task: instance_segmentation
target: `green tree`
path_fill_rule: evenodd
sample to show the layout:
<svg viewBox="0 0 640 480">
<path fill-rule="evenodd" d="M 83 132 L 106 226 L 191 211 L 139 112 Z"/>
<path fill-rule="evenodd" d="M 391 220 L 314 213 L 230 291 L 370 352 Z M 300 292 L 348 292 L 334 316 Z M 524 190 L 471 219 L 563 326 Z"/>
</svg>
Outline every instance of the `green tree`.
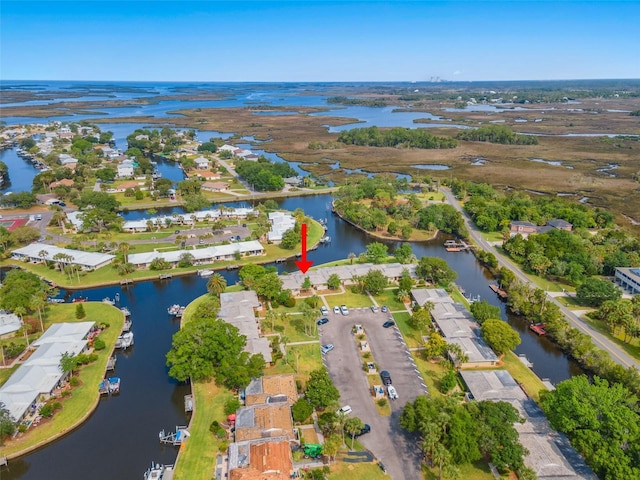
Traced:
<svg viewBox="0 0 640 480">
<path fill-rule="evenodd" d="M 2 445 L 2 440 L 11 436 L 15 433 L 16 429 L 16 424 L 12 418 L 9 411 L 5 408 L 5 404 L 0 401 L 0 445 Z"/>
<path fill-rule="evenodd" d="M 339 450 L 342 445 L 342 437 L 334 433 L 325 437 L 325 442 L 323 445 L 323 453 L 329 457 L 330 461 L 333 459 L 335 462 L 335 457 Z"/>
<path fill-rule="evenodd" d="M 340 395 L 338 390 L 333 384 L 326 368 L 321 368 L 311 372 L 310 377 L 307 383 L 305 393 L 305 398 L 316 408 L 325 408 L 339 399 Z"/>
<path fill-rule="evenodd" d="M 457 384 L 457 374 L 453 369 L 449 369 L 445 375 L 442 378 L 440 382 L 440 391 L 445 394 L 454 388 Z"/>
<path fill-rule="evenodd" d="M 429 339 L 425 345 L 425 354 L 428 359 L 438 358 L 443 356 L 446 350 L 447 344 L 446 340 L 437 332 L 433 332 L 429 335 Z"/>
<path fill-rule="evenodd" d="M 487 319 L 499 319 L 501 315 L 500 308 L 496 306 L 489 304 L 486 300 L 482 300 L 471 303 L 470 310 L 476 321 L 480 324 L 484 323 Z"/>
<path fill-rule="evenodd" d="M 513 426 L 515 422 L 523 422 L 517 411 L 510 403 L 502 402 L 483 401 L 477 403 L 471 414 L 477 418 L 479 448 L 482 454 L 490 458 L 491 462 L 501 471 L 516 470 L 523 465 L 523 457 L 529 452 L 519 443 L 519 434 Z"/>
<path fill-rule="evenodd" d="M 576 289 L 576 299 L 583 305 L 597 307 L 607 300 L 618 300 L 622 295 L 621 291 L 612 281 L 602 280 L 595 278 L 589 278 Z"/>
<path fill-rule="evenodd" d="M 327 281 L 327 285 L 329 289 L 338 289 L 341 285 L 341 281 L 339 275 L 335 273 L 333 273 L 328 277 Z"/>
<path fill-rule="evenodd" d="M 273 272 L 266 273 L 256 279 L 253 287 L 258 295 L 267 299 L 272 300 L 278 297 L 282 292 L 282 280 L 277 273 Z"/>
<path fill-rule="evenodd" d="M 306 398 L 300 398 L 292 405 L 291 409 L 293 420 L 296 422 L 302 422 L 308 418 L 313 412 L 313 407 Z"/>
<path fill-rule="evenodd" d="M 283 233 L 282 239 L 280 245 L 281 247 L 286 249 L 291 250 L 295 249 L 300 244 L 301 240 L 300 233 L 295 230 L 297 229 L 290 229 Z"/>
<path fill-rule="evenodd" d="M 365 256 L 368 262 L 378 264 L 382 263 L 386 260 L 388 247 L 380 242 L 373 242 L 368 244 L 366 248 Z"/>
<path fill-rule="evenodd" d="M 75 313 L 75 315 L 77 319 L 81 319 L 86 317 L 86 313 L 84 307 L 82 303 L 78 303 L 76 306 Z"/>
<path fill-rule="evenodd" d="M 167 365 L 169 369 L 169 375 L 181 382 L 189 379 L 200 380 L 215 378 L 217 382 L 231 388 L 244 388 L 250 381 L 252 377 L 259 377 L 264 367 L 264 359 L 261 354 L 251 355 L 244 351 L 246 343 L 246 336 L 240 335 L 236 327 L 218 319 L 193 319 L 187 323 L 173 336 L 171 349 L 167 354 Z"/>
<path fill-rule="evenodd" d="M 503 355 L 507 352 L 516 348 L 521 343 L 521 339 L 517 331 L 504 321 L 495 319 L 489 319 L 484 322 L 481 327 L 482 336 L 489 346 L 499 355 Z"/>
<path fill-rule="evenodd" d="M 403 264 L 408 263 L 413 256 L 413 252 L 410 244 L 405 242 L 398 247 L 394 250 L 393 254 L 397 262 Z"/>
<path fill-rule="evenodd" d="M 68 375 L 73 376 L 73 372 L 78 368 L 79 364 L 78 357 L 67 352 L 62 354 L 59 364 L 60 369 L 64 375 Z"/>
<path fill-rule="evenodd" d="M 363 276 L 364 289 L 373 295 L 377 295 L 383 291 L 387 287 L 388 283 L 388 279 L 381 271 L 373 269 Z"/>
<path fill-rule="evenodd" d="M 433 284 L 447 285 L 452 282 L 457 278 L 457 273 L 449 267 L 445 260 L 435 257 L 421 257 L 416 268 L 416 273 L 419 277 L 423 278 Z"/>
<path fill-rule="evenodd" d="M 360 418 L 356 417 L 350 417 L 345 421 L 344 428 L 345 432 L 351 437 L 351 449 L 353 450 L 354 443 L 356 434 L 357 436 L 364 427 L 364 422 Z"/>
<path fill-rule="evenodd" d="M 227 287 L 227 283 L 225 278 L 219 273 L 215 273 L 210 278 L 207 283 L 207 291 L 211 294 L 215 296 L 219 297 L 221 293 L 223 293 Z"/>
</svg>

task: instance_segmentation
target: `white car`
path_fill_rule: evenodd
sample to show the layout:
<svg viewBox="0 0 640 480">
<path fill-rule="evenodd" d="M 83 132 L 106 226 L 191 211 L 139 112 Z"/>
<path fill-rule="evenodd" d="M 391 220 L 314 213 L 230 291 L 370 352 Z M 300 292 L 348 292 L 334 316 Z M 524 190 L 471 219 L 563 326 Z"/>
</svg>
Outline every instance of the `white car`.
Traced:
<svg viewBox="0 0 640 480">
<path fill-rule="evenodd" d="M 322 354 L 325 354 L 334 349 L 334 345 L 332 344 L 321 345 L 321 350 Z"/>
<path fill-rule="evenodd" d="M 336 306 L 334 306 L 333 309 L 334 314 L 340 314 L 340 307 Z"/>
<path fill-rule="evenodd" d="M 339 415 L 342 414 L 347 415 L 351 413 L 352 412 L 352 408 L 348 405 L 346 405 L 342 407 L 335 413 Z"/>
<path fill-rule="evenodd" d="M 342 305 L 340 306 L 340 310 L 342 314 L 343 315 L 348 315 L 349 313 L 349 311 L 346 305 Z"/>
<path fill-rule="evenodd" d="M 325 316 L 329 314 L 328 310 L 326 306 L 322 306 L 320 309 L 322 315 Z"/>
<path fill-rule="evenodd" d="M 396 390 L 394 386 L 393 385 L 389 385 L 387 388 L 387 391 L 389 399 L 392 400 L 398 399 L 398 395 Z"/>
</svg>

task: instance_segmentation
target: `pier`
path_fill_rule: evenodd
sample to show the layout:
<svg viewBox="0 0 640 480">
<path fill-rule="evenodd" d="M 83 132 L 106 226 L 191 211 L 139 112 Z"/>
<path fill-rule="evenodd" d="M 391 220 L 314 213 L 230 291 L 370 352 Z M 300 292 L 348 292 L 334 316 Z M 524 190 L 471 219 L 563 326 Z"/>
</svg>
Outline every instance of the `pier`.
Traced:
<svg viewBox="0 0 640 480">
<path fill-rule="evenodd" d="M 159 432 L 158 436 L 161 443 L 166 444 L 177 446 L 180 446 L 190 435 L 189 431 L 187 430 L 187 426 L 176 426 L 176 432 L 167 433 L 163 430 Z"/>
<path fill-rule="evenodd" d="M 106 367 L 106 369 L 107 371 L 114 370 L 116 365 L 116 361 L 117 361 L 115 356 L 111 356 L 108 360 Z"/>
<path fill-rule="evenodd" d="M 189 413 L 193 411 L 193 394 L 189 394 L 184 396 L 184 403 L 185 413 Z"/>
<path fill-rule="evenodd" d="M 495 284 L 491 284 L 490 283 L 489 288 L 497 294 L 503 300 L 508 298 L 508 296 L 507 292 L 499 287 L 499 286 Z"/>
<path fill-rule="evenodd" d="M 448 240 L 444 242 L 444 244 L 445 250 L 449 252 L 458 252 L 463 251 L 470 250 L 471 247 L 463 241 L 458 242 L 454 240 Z"/>
<path fill-rule="evenodd" d="M 538 324 L 532 324 L 529 326 L 530 330 L 531 330 L 538 335 L 542 336 L 546 334 L 546 329 L 545 331 L 546 324 L 536 323 Z"/>
<path fill-rule="evenodd" d="M 162 280 L 169 279 L 170 279 L 174 276 L 171 274 L 160 274 L 158 277 L 158 279 Z"/>
</svg>

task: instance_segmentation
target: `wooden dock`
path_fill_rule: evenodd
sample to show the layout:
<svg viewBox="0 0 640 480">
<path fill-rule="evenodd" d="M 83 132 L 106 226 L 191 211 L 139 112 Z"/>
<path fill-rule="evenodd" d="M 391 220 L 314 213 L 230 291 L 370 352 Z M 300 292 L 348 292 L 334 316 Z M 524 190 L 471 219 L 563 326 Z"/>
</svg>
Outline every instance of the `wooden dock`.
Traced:
<svg viewBox="0 0 640 480">
<path fill-rule="evenodd" d="M 533 332 L 541 336 L 542 336 L 546 334 L 546 329 L 545 331 L 546 324 L 542 324 L 538 323 L 539 324 L 531 324 L 529 327 Z"/>
<path fill-rule="evenodd" d="M 445 250 L 449 252 L 457 252 L 469 250 L 471 247 L 463 241 L 458 242 L 454 240 L 448 240 L 444 242 L 444 244 Z"/>
<path fill-rule="evenodd" d="M 507 299 L 508 295 L 506 291 L 500 288 L 497 284 L 491 284 L 490 283 L 489 288 L 493 291 L 502 299 Z"/>
<path fill-rule="evenodd" d="M 120 281 L 120 285 L 126 285 L 131 284 L 133 283 L 133 279 L 124 279 Z"/>
<path fill-rule="evenodd" d="M 158 279 L 162 280 L 166 279 L 170 279 L 174 276 L 171 274 L 160 274 L 158 277 Z"/>
<path fill-rule="evenodd" d="M 106 369 L 107 371 L 114 370 L 116 365 L 116 361 L 117 361 L 115 356 L 111 356 L 108 360 L 106 367 Z"/>
<path fill-rule="evenodd" d="M 193 411 L 193 394 L 189 394 L 184 396 L 184 403 L 185 413 L 189 413 Z"/>
</svg>

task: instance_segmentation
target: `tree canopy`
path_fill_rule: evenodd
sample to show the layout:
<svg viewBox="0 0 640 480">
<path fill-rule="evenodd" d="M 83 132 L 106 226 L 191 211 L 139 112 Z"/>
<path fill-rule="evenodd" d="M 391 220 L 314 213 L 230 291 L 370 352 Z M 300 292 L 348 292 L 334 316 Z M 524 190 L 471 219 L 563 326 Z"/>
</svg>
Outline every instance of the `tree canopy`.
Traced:
<svg viewBox="0 0 640 480">
<path fill-rule="evenodd" d="M 219 319 L 199 318 L 186 323 L 173 337 L 171 350 L 167 354 L 167 365 L 171 376 L 179 381 L 185 381 L 189 379 L 200 380 L 215 378 L 218 383 L 223 384 L 229 388 L 242 388 L 249 384 L 251 378 L 261 376 L 265 363 L 261 354 L 251 355 L 243 350 L 246 344 L 246 337 L 239 334 L 237 328 Z"/>
<path fill-rule="evenodd" d="M 434 284 L 438 284 L 447 285 L 452 282 L 457 278 L 457 274 L 455 270 L 451 269 L 445 260 L 437 257 L 427 257 L 425 256 L 420 259 L 416 268 L 416 274 L 420 277 Z"/>
<path fill-rule="evenodd" d="M 338 389 L 334 386 L 326 368 L 321 368 L 311 372 L 310 377 L 307 383 L 305 393 L 305 398 L 316 408 L 325 408 L 339 399 L 340 395 Z"/>
<path fill-rule="evenodd" d="M 507 323 L 501 320 L 495 319 L 488 319 L 482 324 L 481 329 L 483 337 L 487 343 L 498 355 L 502 355 L 509 351 L 514 349 L 521 343 L 521 339 L 517 331 L 516 331 Z"/>
<path fill-rule="evenodd" d="M 355 128 L 341 132 L 338 141 L 343 143 L 363 146 L 384 147 L 395 147 L 399 146 L 407 148 L 435 149 L 454 148 L 457 146 L 457 141 L 449 137 L 438 137 L 431 134 L 425 129 L 412 129 L 399 127 L 388 129 L 380 129 L 374 126 L 366 128 Z"/>
</svg>

